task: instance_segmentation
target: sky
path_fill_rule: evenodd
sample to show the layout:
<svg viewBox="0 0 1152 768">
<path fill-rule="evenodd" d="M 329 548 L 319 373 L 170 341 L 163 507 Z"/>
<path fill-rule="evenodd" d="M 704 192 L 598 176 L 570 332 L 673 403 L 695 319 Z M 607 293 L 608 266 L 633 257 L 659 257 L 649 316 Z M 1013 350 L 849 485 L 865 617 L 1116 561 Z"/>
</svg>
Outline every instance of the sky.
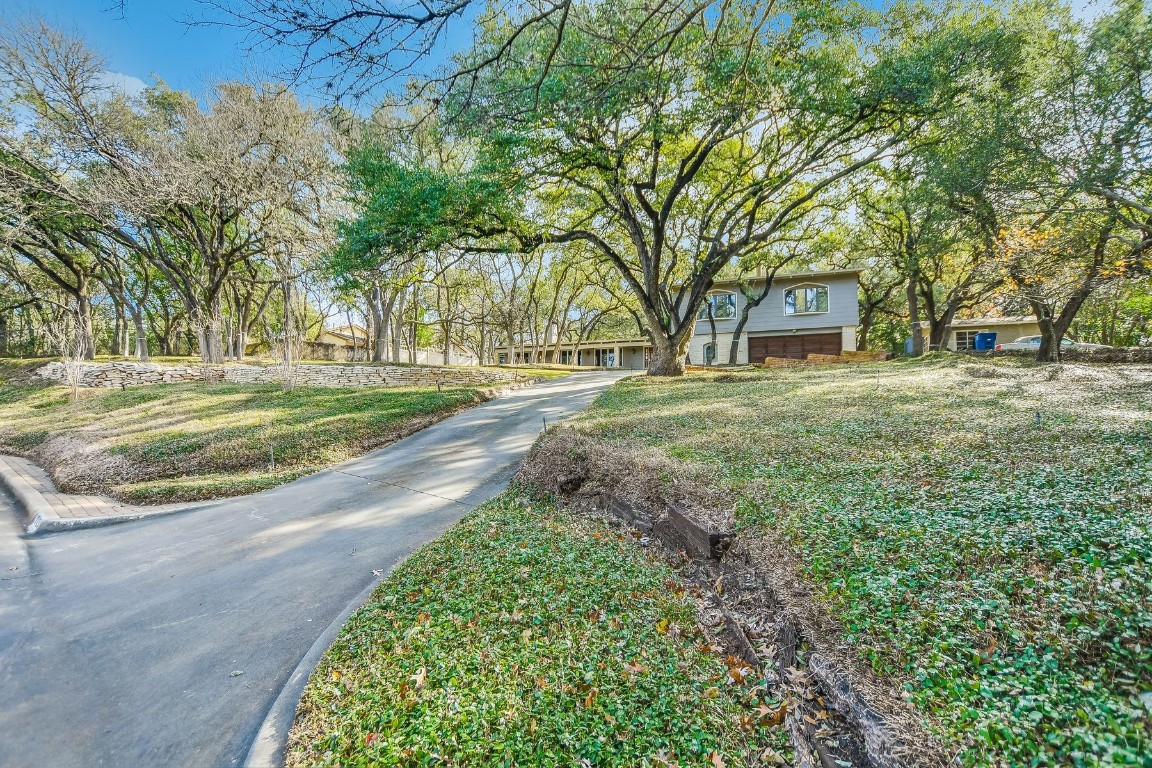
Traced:
<svg viewBox="0 0 1152 768">
<path fill-rule="evenodd" d="M 229 80 L 273 80 L 293 60 L 286 55 L 281 57 L 269 52 L 249 53 L 244 31 L 223 26 L 189 26 L 188 20 L 225 19 L 194 0 L 126 0 L 123 13 L 113 7 L 116 0 L 0 0 L 0 16 L 40 15 L 50 24 L 80 36 L 108 59 L 109 78 L 131 92 L 139 91 L 157 75 L 175 89 L 187 91 L 203 99 L 213 83 Z M 1081 17 L 1094 15 L 1107 0 L 1072 0 Z M 452 29 L 457 39 L 447 41 L 444 53 L 467 44 L 468 31 L 459 21 Z M 304 86 L 302 96 L 318 97 Z"/>
<path fill-rule="evenodd" d="M 291 51 L 279 56 L 272 52 L 251 52 L 244 31 L 218 24 L 208 26 L 190 25 L 190 21 L 229 21 L 228 17 L 194 0 L 126 0 L 124 11 L 115 7 L 115 0 L 0 0 L 0 17 L 41 16 L 51 25 L 79 36 L 108 59 L 109 78 L 131 91 L 140 90 L 158 76 L 170 86 L 203 99 L 213 83 L 231 80 L 275 80 L 296 61 Z M 458 22 L 451 28 L 455 39 L 447 42 L 442 55 L 469 42 L 470 32 Z M 300 85 L 301 96 L 320 97 L 319 90 L 309 93 L 308 87 Z"/>
<path fill-rule="evenodd" d="M 205 17 L 204 7 L 192 0 L 128 0 L 124 14 L 113 8 L 113 0 L 0 0 L 5 16 L 40 15 L 51 25 L 81 37 L 107 58 L 111 78 L 123 84 L 129 90 L 142 89 L 157 74 L 172 87 L 202 96 L 207 84 L 251 73 L 270 72 L 277 63 L 269 57 L 254 58 L 247 53 L 242 31 L 218 27 L 188 27 L 185 20 Z"/>
</svg>

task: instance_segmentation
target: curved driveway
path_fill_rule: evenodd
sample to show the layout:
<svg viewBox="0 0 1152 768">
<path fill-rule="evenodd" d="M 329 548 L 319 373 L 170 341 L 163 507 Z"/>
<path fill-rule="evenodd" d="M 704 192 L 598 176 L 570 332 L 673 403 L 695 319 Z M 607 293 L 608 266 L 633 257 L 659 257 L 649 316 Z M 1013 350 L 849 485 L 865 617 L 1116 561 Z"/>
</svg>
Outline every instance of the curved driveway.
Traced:
<svg viewBox="0 0 1152 768">
<path fill-rule="evenodd" d="M 0 495 L 0 760 L 1 766 L 227 766 L 241 763 L 269 707 L 313 643 L 352 600 L 410 552 L 438 536 L 473 507 L 502 491 L 547 418 L 551 422 L 582 410 L 621 374 L 601 372 L 576 374 L 508 394 L 450 418 L 379 451 L 270 491 L 163 518 L 98 529 L 60 533 L 19 541 L 11 504 Z"/>
</svg>

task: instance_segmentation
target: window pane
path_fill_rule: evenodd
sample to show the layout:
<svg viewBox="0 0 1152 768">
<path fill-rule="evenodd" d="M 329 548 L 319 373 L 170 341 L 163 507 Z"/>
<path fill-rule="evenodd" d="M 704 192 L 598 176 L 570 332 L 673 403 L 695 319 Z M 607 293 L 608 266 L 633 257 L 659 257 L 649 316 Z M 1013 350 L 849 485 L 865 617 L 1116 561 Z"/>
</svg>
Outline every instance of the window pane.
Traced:
<svg viewBox="0 0 1152 768">
<path fill-rule="evenodd" d="M 816 307 L 815 311 L 820 312 L 828 312 L 828 292 L 826 288 L 818 288 L 816 291 Z"/>
<path fill-rule="evenodd" d="M 796 305 L 796 291 L 793 289 L 789 289 L 785 291 L 785 314 L 795 314 L 797 310 Z"/>
</svg>

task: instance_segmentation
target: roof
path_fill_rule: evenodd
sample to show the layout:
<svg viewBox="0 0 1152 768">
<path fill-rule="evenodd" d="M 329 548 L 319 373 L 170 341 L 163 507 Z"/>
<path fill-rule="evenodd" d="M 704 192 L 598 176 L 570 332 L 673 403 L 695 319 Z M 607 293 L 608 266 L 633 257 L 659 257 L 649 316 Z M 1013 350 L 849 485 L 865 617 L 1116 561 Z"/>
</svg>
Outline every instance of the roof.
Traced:
<svg viewBox="0 0 1152 768">
<path fill-rule="evenodd" d="M 1018 315 L 1016 316 L 990 317 L 959 319 L 952 321 L 952 327 L 964 327 L 1030 324 L 1039 322 L 1034 315 Z"/>
<path fill-rule="evenodd" d="M 632 346 L 651 345 L 651 340 L 645 336 L 636 338 L 600 339 L 585 339 L 579 342 L 581 349 L 597 346 Z M 542 349 L 547 350 L 554 349 L 557 345 L 557 341 L 551 341 L 546 343 L 536 344 L 529 343 L 509 345 L 505 344 L 498 348 L 507 350 L 510 346 L 516 349 Z M 561 341 L 558 345 L 562 348 L 576 346 L 576 341 Z"/>
<path fill-rule="evenodd" d="M 792 273 L 781 273 L 774 276 L 774 282 L 792 282 L 820 278 L 856 275 L 863 273 L 864 269 L 842 269 L 840 270 L 832 270 Z M 743 282 L 763 282 L 767 276 L 760 275 L 742 279 L 721 279 L 714 281 L 714 285 L 737 285 Z"/>
</svg>

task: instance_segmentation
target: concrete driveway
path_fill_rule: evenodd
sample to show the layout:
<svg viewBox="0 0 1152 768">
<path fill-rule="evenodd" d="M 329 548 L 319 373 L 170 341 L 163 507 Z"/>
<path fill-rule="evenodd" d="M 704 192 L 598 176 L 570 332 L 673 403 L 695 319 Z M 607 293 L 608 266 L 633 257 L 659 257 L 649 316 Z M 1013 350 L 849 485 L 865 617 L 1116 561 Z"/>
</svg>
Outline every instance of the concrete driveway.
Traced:
<svg viewBox="0 0 1152 768">
<path fill-rule="evenodd" d="M 543 425 L 582 410 L 621 374 L 582 373 L 510 393 L 455 416 L 377 452 L 270 491 L 163 518 L 21 540 L 11 501 L 0 499 L 0 766 L 229 766 L 242 762 L 264 717 L 297 666 L 324 631 L 354 599 L 405 556 L 442 533 L 474 506 L 501 492 Z"/>
</svg>

